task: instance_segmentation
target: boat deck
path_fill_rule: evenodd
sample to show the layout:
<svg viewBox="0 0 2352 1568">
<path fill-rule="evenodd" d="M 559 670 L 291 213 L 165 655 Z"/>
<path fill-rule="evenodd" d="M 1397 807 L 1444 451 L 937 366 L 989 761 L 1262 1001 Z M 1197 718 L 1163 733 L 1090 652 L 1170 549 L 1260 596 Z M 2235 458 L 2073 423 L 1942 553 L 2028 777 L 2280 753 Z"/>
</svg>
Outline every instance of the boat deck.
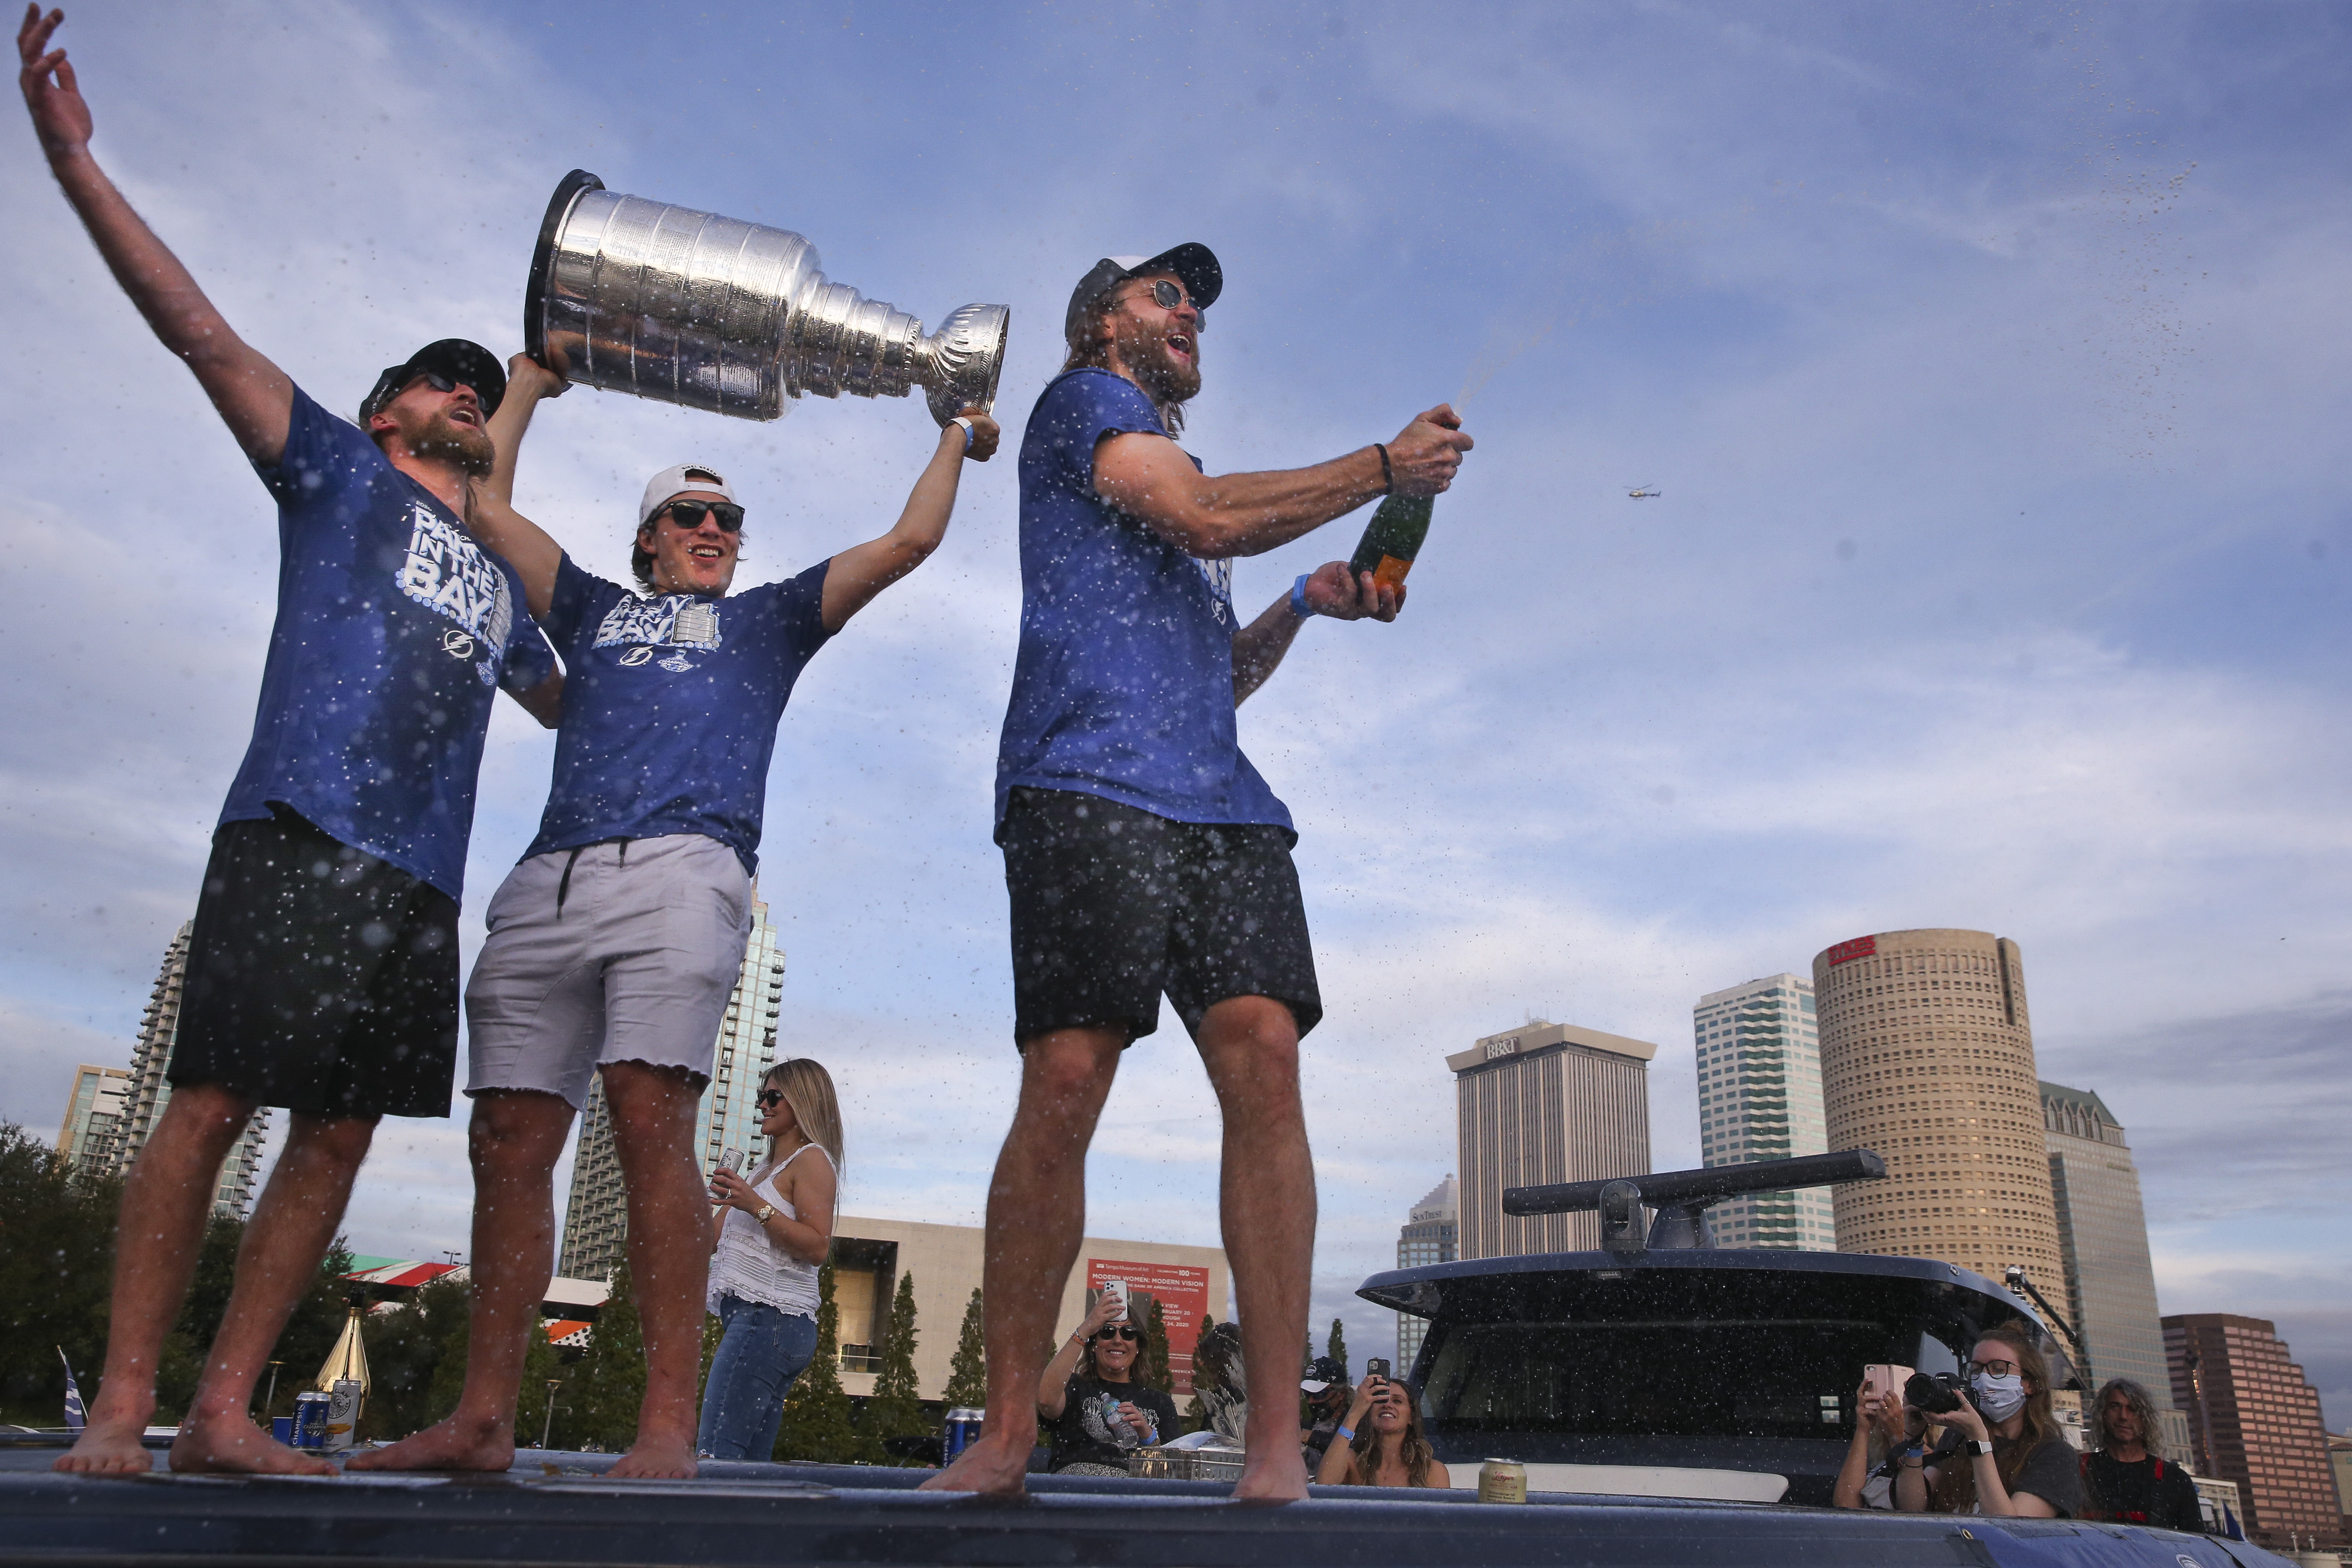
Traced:
<svg viewBox="0 0 2352 1568">
<path fill-rule="evenodd" d="M 166 1565 L 293 1563 L 656 1565 L 1118 1565 L 1123 1568 L 1524 1564 L 1709 1568 L 2290 1568 L 2281 1559 L 2241 1542 L 2108 1525 L 1851 1512 L 1787 1506 L 1550 1494 L 1514 1506 L 1479 1504 L 1472 1492 L 1368 1493 L 1360 1489 L 1316 1488 L 1309 1501 L 1280 1507 L 1231 1503 L 1216 1483 L 1035 1477 L 1026 1500 L 1006 1502 L 914 1490 L 928 1471 L 808 1465 L 709 1463 L 693 1481 L 607 1480 L 614 1456 L 528 1451 L 503 1475 L 257 1479 L 170 1475 L 99 1480 L 50 1473 L 56 1445 L 0 1445 L 0 1563 Z"/>
</svg>

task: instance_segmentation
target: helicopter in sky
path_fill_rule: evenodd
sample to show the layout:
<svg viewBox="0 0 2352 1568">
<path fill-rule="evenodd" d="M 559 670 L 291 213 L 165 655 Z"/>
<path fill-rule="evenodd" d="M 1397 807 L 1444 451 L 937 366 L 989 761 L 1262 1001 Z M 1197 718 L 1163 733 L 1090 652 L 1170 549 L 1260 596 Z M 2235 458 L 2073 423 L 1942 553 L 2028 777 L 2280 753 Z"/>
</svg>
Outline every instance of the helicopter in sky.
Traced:
<svg viewBox="0 0 2352 1568">
<path fill-rule="evenodd" d="M 1628 492 L 1630 499 L 1644 499 L 1659 497 L 1663 494 L 1660 489 L 1645 482 L 1630 487 Z"/>
</svg>

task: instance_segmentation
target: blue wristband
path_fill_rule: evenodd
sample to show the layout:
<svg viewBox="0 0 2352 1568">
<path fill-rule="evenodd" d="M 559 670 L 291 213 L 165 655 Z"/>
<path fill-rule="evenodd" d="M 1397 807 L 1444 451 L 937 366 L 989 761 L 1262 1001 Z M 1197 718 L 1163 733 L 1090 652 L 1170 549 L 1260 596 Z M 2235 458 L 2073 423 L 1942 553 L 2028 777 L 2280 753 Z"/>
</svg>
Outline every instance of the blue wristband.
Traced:
<svg viewBox="0 0 2352 1568">
<path fill-rule="evenodd" d="M 1310 617 L 1316 614 L 1307 604 L 1305 590 L 1312 574 L 1302 574 L 1296 580 L 1289 599 L 1289 606 L 1293 615 L 1302 619 Z"/>
<path fill-rule="evenodd" d="M 1344 1425 L 1336 1427 L 1334 1433 L 1334 1440 L 1350 1441 L 1355 1434 L 1352 1428 Z"/>
</svg>

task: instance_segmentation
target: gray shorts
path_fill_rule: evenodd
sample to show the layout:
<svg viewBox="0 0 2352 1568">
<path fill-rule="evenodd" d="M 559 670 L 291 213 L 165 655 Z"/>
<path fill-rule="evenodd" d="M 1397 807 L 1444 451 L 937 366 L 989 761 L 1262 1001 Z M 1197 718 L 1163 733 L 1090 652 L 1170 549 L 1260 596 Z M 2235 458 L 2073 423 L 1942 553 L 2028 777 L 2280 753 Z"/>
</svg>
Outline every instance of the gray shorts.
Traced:
<svg viewBox="0 0 2352 1568">
<path fill-rule="evenodd" d="M 469 1048 L 468 1095 L 504 1089 L 559 1093 L 576 1109 L 585 1105 L 594 1071 L 604 1063 L 627 1060 L 681 1069 L 707 1081 L 730 995 L 739 977 L 751 922 L 751 880 L 732 849 L 715 839 L 692 834 L 604 843 L 535 856 L 519 864 L 494 896 L 485 915 L 488 934 L 465 992 Z"/>
</svg>

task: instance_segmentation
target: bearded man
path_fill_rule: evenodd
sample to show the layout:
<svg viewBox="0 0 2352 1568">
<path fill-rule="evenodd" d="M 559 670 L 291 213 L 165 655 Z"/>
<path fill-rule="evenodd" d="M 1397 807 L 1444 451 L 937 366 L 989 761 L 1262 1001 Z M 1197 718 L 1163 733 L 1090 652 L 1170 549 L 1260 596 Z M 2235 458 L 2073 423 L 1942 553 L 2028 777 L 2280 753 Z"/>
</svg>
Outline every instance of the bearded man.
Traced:
<svg viewBox="0 0 2352 1568">
<path fill-rule="evenodd" d="M 1308 618 L 1393 620 L 1404 592 L 1334 561 L 1306 575 L 1245 627 L 1233 613 L 1231 561 L 1275 549 L 1390 491 L 1425 497 L 1446 489 L 1472 440 L 1444 405 L 1418 416 L 1396 437 L 1307 468 L 1212 477 L 1172 439 L 1199 388 L 1202 315 L 1222 291 L 1222 268 L 1207 247 L 1192 242 L 1146 258 L 1103 258 L 1079 280 L 1066 314 L 1066 364 L 1032 411 L 1019 466 L 1024 609 L 1013 690 L 999 752 L 996 840 L 1005 854 L 1022 1079 L 1014 1121 L 997 1163 L 987 1210 L 984 1286 L 990 1393 L 983 1435 L 932 1487 L 1017 1493 L 1037 1426 L 1036 1385 L 1060 1296 L 1082 1240 L 1085 1156 L 1123 1050 L 1155 1029 L 1163 992 L 1194 1039 L 1223 1115 L 1222 1209 L 1250 1386 L 1283 1391 L 1294 1384 L 1306 1329 L 1316 1200 L 1298 1083 L 1298 1040 L 1322 1016 L 1286 811 L 1238 748 L 1234 710 L 1270 676 Z M 1283 1500 L 1305 1496 L 1295 1403 L 1286 1395 L 1251 1405 L 1237 1497 Z"/>
<path fill-rule="evenodd" d="M 328 414 L 232 329 L 90 157 L 91 116 L 63 51 L 47 48 L 63 14 L 30 8 L 20 31 L 21 86 L 49 166 L 110 268 L 166 348 L 184 360 L 277 501 L 282 572 L 254 734 L 221 815 L 193 926 L 167 1104 L 123 1186 L 104 1382 L 82 1435 L 57 1469 L 128 1475 L 151 1468 L 142 1434 L 154 1409 L 156 1362 L 191 1281 L 222 1162 L 258 1107 L 289 1109 L 289 1134 L 242 1238 L 231 1299 L 170 1456 L 173 1469 L 334 1474 L 333 1466 L 276 1443 L 248 1417 L 256 1378 L 331 1243 L 380 1116 L 446 1116 L 453 1087 L 458 1002 L 457 909 L 486 725 L 501 687 L 551 728 L 558 718 L 562 679 L 509 568 L 472 539 L 466 523 L 472 483 L 493 468 L 487 422 L 506 384 L 496 359 L 478 344 L 444 339 L 383 372 L 359 409 L 360 428 Z"/>
</svg>

